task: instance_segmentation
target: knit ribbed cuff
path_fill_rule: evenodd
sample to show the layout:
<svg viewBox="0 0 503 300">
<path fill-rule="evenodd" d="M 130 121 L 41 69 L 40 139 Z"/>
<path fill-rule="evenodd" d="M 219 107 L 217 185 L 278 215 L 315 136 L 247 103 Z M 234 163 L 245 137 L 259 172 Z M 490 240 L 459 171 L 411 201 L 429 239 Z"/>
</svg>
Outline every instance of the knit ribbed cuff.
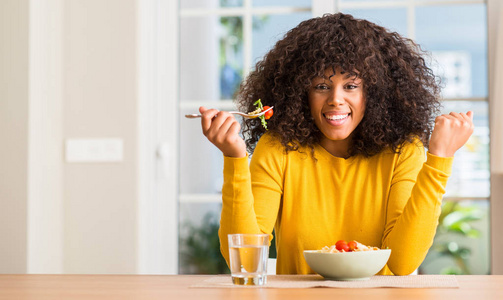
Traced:
<svg viewBox="0 0 503 300">
<path fill-rule="evenodd" d="M 449 175 L 452 173 L 452 168 L 454 157 L 442 157 L 434 155 L 429 152 L 427 152 L 427 159 L 426 164 L 433 168 L 441 171 Z"/>
</svg>

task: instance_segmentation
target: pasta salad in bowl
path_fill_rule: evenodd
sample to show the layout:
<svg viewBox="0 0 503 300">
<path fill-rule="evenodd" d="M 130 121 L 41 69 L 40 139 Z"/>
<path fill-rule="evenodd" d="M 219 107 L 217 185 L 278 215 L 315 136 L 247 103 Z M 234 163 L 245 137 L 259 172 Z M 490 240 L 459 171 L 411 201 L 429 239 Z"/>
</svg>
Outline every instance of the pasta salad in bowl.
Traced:
<svg viewBox="0 0 503 300">
<path fill-rule="evenodd" d="M 391 249 L 380 249 L 377 247 L 367 246 L 356 241 L 347 242 L 343 240 L 340 240 L 333 245 L 324 247 L 318 250 L 304 250 L 304 257 L 307 263 L 312 270 L 327 279 L 340 280 L 368 280 L 372 276 L 379 272 L 386 264 L 391 254 Z"/>
</svg>

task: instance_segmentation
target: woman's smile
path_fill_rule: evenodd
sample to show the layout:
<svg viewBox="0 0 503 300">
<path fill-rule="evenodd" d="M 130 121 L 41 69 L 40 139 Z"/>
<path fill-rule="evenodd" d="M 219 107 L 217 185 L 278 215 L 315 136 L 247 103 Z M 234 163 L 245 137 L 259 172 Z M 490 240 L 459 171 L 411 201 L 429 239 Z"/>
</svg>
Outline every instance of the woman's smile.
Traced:
<svg viewBox="0 0 503 300">
<path fill-rule="evenodd" d="M 327 113 L 323 113 L 323 115 L 327 120 L 327 122 L 334 126 L 339 126 L 345 123 L 348 119 L 350 115 L 350 113 L 338 112 L 325 112 Z"/>
</svg>

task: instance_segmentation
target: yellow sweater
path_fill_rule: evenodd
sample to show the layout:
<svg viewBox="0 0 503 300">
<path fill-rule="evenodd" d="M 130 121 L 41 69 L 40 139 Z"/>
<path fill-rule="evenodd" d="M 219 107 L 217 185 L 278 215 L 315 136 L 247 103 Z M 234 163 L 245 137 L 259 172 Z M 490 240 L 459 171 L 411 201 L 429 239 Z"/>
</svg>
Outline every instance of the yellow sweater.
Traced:
<svg viewBox="0 0 503 300">
<path fill-rule="evenodd" d="M 437 157 L 427 152 L 425 161 L 425 149 L 420 141 L 403 145 L 400 155 L 388 150 L 369 158 L 355 156 L 345 159 L 333 156 L 320 146 L 315 147 L 315 161 L 311 156 L 309 148 L 285 153 L 281 144 L 267 133 L 259 140 L 249 165 L 247 158 L 224 158 L 223 202 L 219 234 L 222 254 L 229 263 L 227 235 L 231 233 L 266 233 L 271 234 L 274 227 L 276 234 L 277 274 L 303 274 L 314 273 L 304 261 L 303 250 L 313 250 L 334 244 L 338 240 L 355 240 L 367 245 L 393 249 L 387 265 L 379 274 L 409 275 L 420 265 L 432 243 L 441 209 L 441 201 L 452 166 L 452 158 Z"/>
</svg>

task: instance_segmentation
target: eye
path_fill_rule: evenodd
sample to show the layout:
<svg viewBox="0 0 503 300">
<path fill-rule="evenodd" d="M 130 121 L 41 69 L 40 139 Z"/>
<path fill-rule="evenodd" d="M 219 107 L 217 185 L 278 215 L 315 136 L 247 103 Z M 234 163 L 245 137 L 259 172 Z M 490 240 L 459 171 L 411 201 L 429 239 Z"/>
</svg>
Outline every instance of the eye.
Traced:
<svg viewBox="0 0 503 300">
<path fill-rule="evenodd" d="M 323 83 L 321 84 L 319 84 L 314 87 L 315 90 L 328 90 L 330 88 L 327 84 Z"/>
<path fill-rule="evenodd" d="M 360 86 L 353 84 L 348 84 L 347 86 L 346 84 L 346 89 L 350 89 L 350 90 L 358 88 Z"/>
</svg>

